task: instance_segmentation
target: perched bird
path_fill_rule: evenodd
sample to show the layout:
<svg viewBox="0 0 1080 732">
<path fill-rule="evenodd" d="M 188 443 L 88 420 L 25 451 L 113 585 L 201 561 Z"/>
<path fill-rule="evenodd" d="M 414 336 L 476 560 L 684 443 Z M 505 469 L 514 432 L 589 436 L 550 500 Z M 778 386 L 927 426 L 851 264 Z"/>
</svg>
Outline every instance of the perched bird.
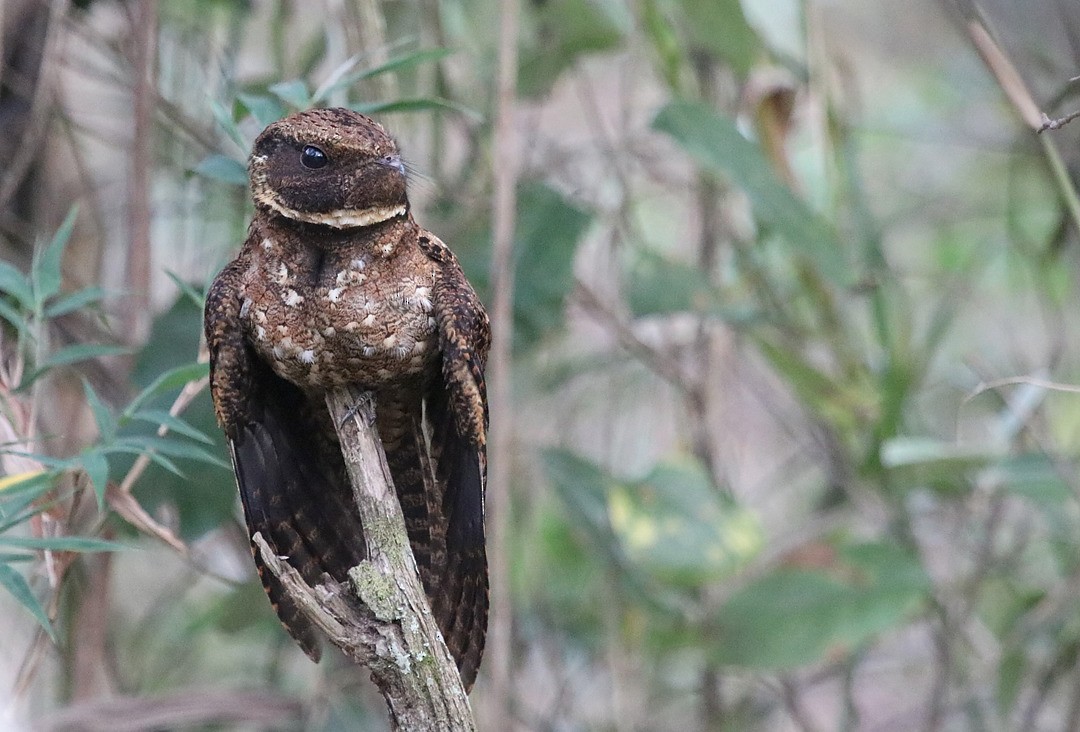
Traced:
<svg viewBox="0 0 1080 732">
<path fill-rule="evenodd" d="M 405 168 L 393 139 L 380 124 L 361 114 L 341 108 L 308 110 L 271 124 L 256 139 L 249 161 L 249 175 L 256 211 L 241 252 L 215 279 L 206 296 L 205 331 L 210 353 L 210 382 L 217 418 L 228 439 L 249 533 L 258 533 L 313 586 L 326 573 L 340 582 L 364 557 L 363 531 L 325 399 L 327 389 L 348 384 L 374 393 L 377 426 L 406 522 L 409 539 L 433 613 L 468 690 L 475 679 L 484 646 L 488 605 L 484 525 L 487 410 L 483 372 L 491 334 L 486 312 L 446 244 L 414 222 L 407 197 Z M 254 554 L 265 589 L 283 624 L 308 654 L 318 661 L 318 635 Z"/>
</svg>

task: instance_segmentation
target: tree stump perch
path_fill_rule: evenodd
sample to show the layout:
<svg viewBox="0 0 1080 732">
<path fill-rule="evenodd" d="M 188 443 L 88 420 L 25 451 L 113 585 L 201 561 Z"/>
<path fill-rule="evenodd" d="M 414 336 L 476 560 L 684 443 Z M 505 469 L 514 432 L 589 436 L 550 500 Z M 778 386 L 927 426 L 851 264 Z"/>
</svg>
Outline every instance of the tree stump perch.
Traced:
<svg viewBox="0 0 1080 732">
<path fill-rule="evenodd" d="M 268 570 L 275 575 L 301 610 L 351 660 L 370 669 L 372 678 L 387 702 L 394 730 L 461 730 L 466 732 L 476 729 L 469 701 L 454 661 L 441 636 L 431 612 L 408 540 L 403 516 L 374 423 L 374 402 L 370 393 L 342 388 L 328 392 L 326 402 L 340 438 L 341 448 L 363 526 L 367 560 L 350 570 L 348 588 L 324 575 L 324 582 L 312 589 L 289 564 L 275 554 L 259 534 L 253 537 Z"/>
</svg>

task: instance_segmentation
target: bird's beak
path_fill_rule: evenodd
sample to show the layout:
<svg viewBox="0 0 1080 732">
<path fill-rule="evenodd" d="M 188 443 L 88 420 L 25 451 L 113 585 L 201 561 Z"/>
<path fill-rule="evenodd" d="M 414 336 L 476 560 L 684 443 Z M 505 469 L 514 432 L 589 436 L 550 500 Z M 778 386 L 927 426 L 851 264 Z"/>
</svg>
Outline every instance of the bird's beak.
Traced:
<svg viewBox="0 0 1080 732">
<path fill-rule="evenodd" d="M 396 170 L 404 176 L 406 173 L 406 167 L 398 154 L 384 156 L 378 160 L 380 164 Z"/>
</svg>

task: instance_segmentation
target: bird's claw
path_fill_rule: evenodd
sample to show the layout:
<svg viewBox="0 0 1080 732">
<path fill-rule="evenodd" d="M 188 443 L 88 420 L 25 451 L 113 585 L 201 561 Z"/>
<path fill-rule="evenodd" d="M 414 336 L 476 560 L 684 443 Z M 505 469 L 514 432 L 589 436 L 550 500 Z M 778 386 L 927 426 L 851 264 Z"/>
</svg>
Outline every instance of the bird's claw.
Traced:
<svg viewBox="0 0 1080 732">
<path fill-rule="evenodd" d="M 351 419 L 358 416 L 363 420 L 365 426 L 369 427 L 373 425 L 375 421 L 375 404 L 373 395 L 368 391 L 349 388 L 349 392 L 353 399 L 353 404 L 346 411 L 341 421 L 340 428 Z"/>
</svg>

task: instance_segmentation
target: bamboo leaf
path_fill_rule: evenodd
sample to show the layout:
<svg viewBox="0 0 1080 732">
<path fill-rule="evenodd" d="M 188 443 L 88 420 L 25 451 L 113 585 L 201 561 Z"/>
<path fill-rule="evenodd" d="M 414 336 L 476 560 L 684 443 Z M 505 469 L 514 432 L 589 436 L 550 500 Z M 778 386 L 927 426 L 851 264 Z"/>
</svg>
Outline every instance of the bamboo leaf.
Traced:
<svg viewBox="0 0 1080 732">
<path fill-rule="evenodd" d="M 215 119 L 218 124 L 226 134 L 242 151 L 246 152 L 250 146 L 233 117 L 232 113 L 216 100 L 211 99 L 209 102 L 210 109 Z"/>
<path fill-rule="evenodd" d="M 213 152 L 197 164 L 192 172 L 205 178 L 236 186 L 246 186 L 248 182 L 247 170 L 245 165 L 240 161 L 228 156 Z"/>
<path fill-rule="evenodd" d="M 101 441 L 108 442 L 114 436 L 117 425 L 116 421 L 108 407 L 102 402 L 89 382 L 84 379 L 83 383 L 85 396 L 90 407 L 99 431 Z"/>
<path fill-rule="evenodd" d="M 166 275 L 180 291 L 183 295 L 201 310 L 203 308 L 205 300 L 204 294 L 195 286 L 185 281 L 175 273 L 170 270 L 165 270 Z"/>
<path fill-rule="evenodd" d="M 120 346 L 105 344 L 76 344 L 65 347 L 49 355 L 43 363 L 39 365 L 39 371 L 101 357 L 120 355 L 130 353 L 131 349 L 125 346 Z"/>
<path fill-rule="evenodd" d="M 64 295 L 56 299 L 44 309 L 44 315 L 49 318 L 53 318 L 79 310 L 103 299 L 106 293 L 102 288 L 94 286 Z"/>
<path fill-rule="evenodd" d="M 33 593 L 29 585 L 21 574 L 12 568 L 6 563 L 0 562 L 0 582 L 15 599 L 36 619 L 52 640 L 56 641 L 55 632 L 44 609 Z"/>
<path fill-rule="evenodd" d="M 781 235 L 795 256 L 809 258 L 826 278 L 841 287 L 855 281 L 836 237 L 828 224 L 812 211 L 775 175 L 760 148 L 741 134 L 732 120 L 721 116 L 705 105 L 693 102 L 675 102 L 662 109 L 653 120 L 653 127 L 669 135 L 706 171 L 729 179 L 747 194 L 757 221 Z"/>
<path fill-rule="evenodd" d="M 306 83 L 298 79 L 278 83 L 270 86 L 268 90 L 277 97 L 292 107 L 298 110 L 306 109 L 312 105 L 312 101 Z"/>
<path fill-rule="evenodd" d="M 181 387 L 190 382 L 204 378 L 208 373 L 208 364 L 202 363 L 191 363 L 170 369 L 158 376 L 134 398 L 124 410 L 123 415 L 127 418 L 133 418 L 134 414 L 150 399 L 157 395 L 167 391 Z"/>
<path fill-rule="evenodd" d="M 109 464 L 106 456 L 99 450 L 88 450 L 80 455 L 80 461 L 93 487 L 98 503 L 99 510 L 103 508 L 109 473 Z"/>
<path fill-rule="evenodd" d="M 40 306 L 59 291 L 62 280 L 61 265 L 63 253 L 72 233 L 78 212 L 78 206 L 73 206 L 47 245 L 36 254 L 31 271 L 31 280 L 35 305 Z"/>
<path fill-rule="evenodd" d="M 183 420 L 163 410 L 142 410 L 131 415 L 131 419 L 148 422 L 157 425 L 163 425 L 171 431 L 188 437 L 197 441 L 212 445 L 213 441 L 203 433 Z"/>
<path fill-rule="evenodd" d="M 6 293 L 15 298 L 21 306 L 27 309 L 32 309 L 34 304 L 34 296 L 26 275 L 7 262 L 0 261 L 0 293 Z"/>
<path fill-rule="evenodd" d="M 122 544 L 92 537 L 63 536 L 57 537 L 40 537 L 0 536 L 0 545 L 13 548 L 40 550 L 79 552 L 118 551 L 131 548 Z"/>
<path fill-rule="evenodd" d="M 414 99 L 405 99 L 386 102 L 375 102 L 349 105 L 350 109 L 365 114 L 373 114 L 403 112 L 434 111 L 448 111 L 458 114 L 475 121 L 480 121 L 484 118 L 480 113 L 464 105 L 438 98 L 418 98 Z"/>
<path fill-rule="evenodd" d="M 236 96 L 240 102 L 262 128 L 285 116 L 288 110 L 276 99 L 263 95 L 241 93 Z"/>
</svg>

